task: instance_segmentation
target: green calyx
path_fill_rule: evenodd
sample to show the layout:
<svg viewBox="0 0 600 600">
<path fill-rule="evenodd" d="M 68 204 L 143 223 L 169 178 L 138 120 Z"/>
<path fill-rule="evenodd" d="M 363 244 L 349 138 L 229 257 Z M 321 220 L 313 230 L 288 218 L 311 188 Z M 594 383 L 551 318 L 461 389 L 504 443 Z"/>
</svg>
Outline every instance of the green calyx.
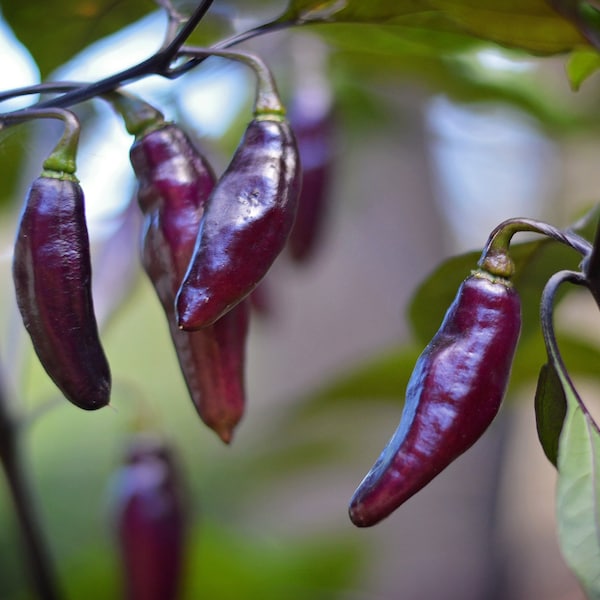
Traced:
<svg viewBox="0 0 600 600">
<path fill-rule="evenodd" d="M 498 250 L 494 251 L 492 250 L 485 255 L 479 263 L 480 271 L 486 273 L 492 277 L 508 280 L 514 275 L 515 269 L 514 262 L 506 251 Z"/>
<path fill-rule="evenodd" d="M 77 183 L 79 182 L 78 178 L 72 172 L 64 171 L 52 166 L 47 166 L 47 161 L 44 162 L 44 167 L 41 173 L 41 177 L 56 179 L 64 181 L 71 181 Z"/>
<path fill-rule="evenodd" d="M 286 121 L 286 113 L 284 109 L 282 112 L 272 111 L 259 112 L 255 112 L 254 116 L 254 120 L 259 121 L 269 121 L 282 122 Z"/>
</svg>

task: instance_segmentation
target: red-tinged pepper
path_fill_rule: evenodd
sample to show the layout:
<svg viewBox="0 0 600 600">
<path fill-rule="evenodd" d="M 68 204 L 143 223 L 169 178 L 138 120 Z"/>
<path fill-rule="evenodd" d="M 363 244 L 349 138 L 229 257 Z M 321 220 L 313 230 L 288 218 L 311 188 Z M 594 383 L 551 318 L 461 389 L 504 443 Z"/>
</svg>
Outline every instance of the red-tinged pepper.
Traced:
<svg viewBox="0 0 600 600">
<path fill-rule="evenodd" d="M 173 124 L 162 124 L 139 136 L 130 152 L 131 161 L 139 181 L 138 200 L 146 219 L 143 234 L 142 263 L 155 288 L 167 317 L 179 364 L 192 400 L 202 420 L 227 443 L 231 441 L 235 427 L 243 416 L 245 403 L 244 364 L 249 315 L 247 303 L 242 303 L 211 326 L 196 332 L 184 332 L 177 327 L 174 311 L 175 297 L 192 255 L 206 201 L 214 185 L 215 177 L 211 168 L 184 132 Z"/>
<path fill-rule="evenodd" d="M 494 276 L 480 269 L 463 282 L 438 331 L 417 361 L 406 390 L 406 401 L 398 428 L 374 465 L 359 486 L 350 502 L 349 515 L 354 524 L 360 527 L 372 526 L 382 520 L 422 488 L 481 437 L 497 414 L 506 389 L 521 326 L 520 299 L 508 279 Z M 494 257 L 494 261 L 504 270 L 507 262 Z"/>
<path fill-rule="evenodd" d="M 184 489 L 179 469 L 169 448 L 157 439 L 141 436 L 131 444 L 126 454 L 125 463 L 117 475 L 113 491 L 113 517 L 122 559 L 126 591 L 125 596 L 128 600 L 175 600 L 180 594 L 188 520 Z"/>
<path fill-rule="evenodd" d="M 284 247 L 294 222 L 300 188 L 301 175 L 298 151 L 294 135 L 284 115 L 285 111 L 270 73 L 263 63 L 252 56 L 218 51 L 217 55 L 243 61 L 254 69 L 259 79 L 253 120 L 249 124 L 229 165 L 219 180 L 208 200 L 191 263 L 176 298 L 176 312 L 179 326 L 186 330 L 194 330 L 211 325 L 249 295 L 263 278 Z M 188 55 L 197 55 L 194 51 L 187 49 Z"/>
<path fill-rule="evenodd" d="M 313 255 L 321 239 L 327 217 L 331 178 L 333 164 L 334 116 L 331 101 L 326 93 L 319 88 L 315 90 L 300 91 L 292 101 L 289 111 L 289 121 L 296 137 L 302 168 L 302 182 L 296 218 L 287 245 L 290 257 L 297 263 L 306 263 Z"/>
<path fill-rule="evenodd" d="M 74 155 L 78 126 L 75 135 L 67 126 L 65 135 L 51 156 L 44 162 L 45 172 L 32 184 L 20 221 L 14 250 L 13 274 L 17 303 L 37 356 L 45 370 L 67 399 L 82 409 L 95 410 L 108 404 L 111 385 L 110 370 L 100 341 L 94 310 L 91 289 L 91 265 L 88 234 L 85 216 L 83 192 L 74 174 Z"/>
</svg>

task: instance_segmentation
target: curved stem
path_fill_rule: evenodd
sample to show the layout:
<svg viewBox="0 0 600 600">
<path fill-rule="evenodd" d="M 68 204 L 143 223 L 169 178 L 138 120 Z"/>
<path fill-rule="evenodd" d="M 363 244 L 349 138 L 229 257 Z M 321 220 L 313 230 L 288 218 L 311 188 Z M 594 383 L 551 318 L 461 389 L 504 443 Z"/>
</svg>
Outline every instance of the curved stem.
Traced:
<svg viewBox="0 0 600 600">
<path fill-rule="evenodd" d="M 216 43 L 210 48 L 215 50 L 226 49 L 258 36 L 279 31 L 297 25 L 295 21 L 273 21 L 234 35 L 234 36 Z M 202 63 L 209 55 L 193 58 L 180 65 L 171 68 L 163 74 L 165 77 L 176 78 Z"/>
<path fill-rule="evenodd" d="M 158 53 L 132 67 L 126 69 L 101 80 L 94 82 L 84 87 L 67 92 L 59 97 L 40 102 L 33 105 L 37 108 L 55 107 L 64 108 L 89 100 L 97 96 L 102 95 L 112 91 L 121 86 L 154 74 L 160 74 L 164 62 L 162 53 Z"/>
<path fill-rule="evenodd" d="M 133 135 L 137 135 L 151 127 L 164 123 L 164 115 L 158 110 L 148 103 L 135 96 L 121 90 L 117 90 L 98 97 L 110 104 L 124 119 L 127 131 Z M 85 86 L 86 84 L 79 82 L 49 82 L 11 90 L 6 98 L 0 93 L 0 102 L 6 99 L 30 94 L 60 92 Z M 19 117 L 28 113 L 24 112 L 9 114 L 7 121 L 19 122 Z M 37 109 L 26 109 L 32 112 Z M 0 117 L 0 124 L 3 118 Z"/>
<path fill-rule="evenodd" d="M 203 48 L 182 46 L 179 53 L 180 56 L 190 56 L 196 58 L 205 58 L 208 56 L 216 56 L 241 62 L 249 67 L 255 72 L 258 81 L 254 109 L 256 115 L 281 115 L 285 114 L 285 108 L 282 103 L 272 74 L 270 70 L 260 58 L 252 54 L 225 50 L 216 50 L 212 48 Z"/>
<path fill-rule="evenodd" d="M 150 131 L 163 126 L 165 122 L 163 113 L 148 103 L 133 95 L 120 91 L 116 91 L 105 95 L 102 98 L 111 104 L 114 110 L 121 115 L 128 133 L 134 135 L 138 138 L 146 134 Z"/>
<path fill-rule="evenodd" d="M 185 63 L 176 67 L 170 66 L 185 40 L 194 28 L 190 24 L 188 29 L 189 20 L 176 37 L 168 46 L 151 57 L 131 67 L 95 82 L 74 86 L 67 82 L 61 90 L 62 83 L 50 83 L 7 91 L 0 94 L 0 101 L 9 99 L 16 96 L 54 90 L 59 92 L 65 89 L 70 90 L 56 98 L 41 101 L 32 106 L 36 108 L 66 108 L 105 94 L 134 81 L 153 75 L 159 75 L 169 79 L 175 79 L 187 72 L 205 60 L 208 55 L 191 59 Z M 226 48 L 263 34 L 278 31 L 296 25 L 293 21 L 285 22 L 274 21 L 235 35 L 230 38 L 217 43 L 213 48 L 217 49 Z M 195 19 L 201 19 L 203 14 L 200 9 L 207 10 L 212 1 L 204 2 L 195 15 Z M 11 113 L 7 113 L 0 118 L 9 114 L 16 114 L 28 109 L 22 109 Z"/>
<path fill-rule="evenodd" d="M 512 238 L 516 233 L 523 232 L 529 232 L 538 233 L 544 235 L 569 246 L 585 257 L 589 255 L 592 249 L 592 245 L 586 240 L 572 231 L 559 229 L 548 224 L 537 220 L 525 218 L 514 218 L 505 221 L 500 224 L 492 231 L 484 248 L 480 262 L 484 260 L 489 254 L 500 253 L 505 253 L 508 249 Z"/>
<path fill-rule="evenodd" d="M 61 120 L 64 124 L 64 132 L 54 149 L 44 163 L 45 170 L 73 175 L 76 170 L 76 156 L 79 139 L 80 127 L 79 121 L 74 113 L 60 108 L 30 108 L 13 113 L 9 113 L 0 117 L 0 127 L 13 124 L 41 118 L 52 118 Z"/>
<path fill-rule="evenodd" d="M 542 331 L 548 357 L 560 378 L 562 386 L 569 389 L 582 411 L 598 431 L 598 427 L 589 412 L 578 393 L 570 377 L 557 344 L 553 321 L 554 303 L 556 294 L 561 284 L 568 282 L 582 286 L 587 287 L 587 281 L 583 273 L 565 270 L 556 273 L 549 279 L 542 292 L 540 316 Z"/>
</svg>

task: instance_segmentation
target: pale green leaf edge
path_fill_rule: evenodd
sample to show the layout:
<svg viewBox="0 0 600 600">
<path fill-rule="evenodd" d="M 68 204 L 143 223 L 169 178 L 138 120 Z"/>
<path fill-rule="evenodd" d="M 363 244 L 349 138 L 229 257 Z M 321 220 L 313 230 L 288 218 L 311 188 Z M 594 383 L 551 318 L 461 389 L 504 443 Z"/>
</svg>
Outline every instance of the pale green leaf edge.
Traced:
<svg viewBox="0 0 600 600">
<path fill-rule="evenodd" d="M 574 390 L 567 385 L 565 389 L 568 401 L 568 411 L 560 439 L 558 464 L 557 507 L 558 536 L 561 550 L 568 565 L 580 582 L 590 600 L 600 600 L 600 435 L 589 414 L 585 413 L 574 395 Z"/>
</svg>

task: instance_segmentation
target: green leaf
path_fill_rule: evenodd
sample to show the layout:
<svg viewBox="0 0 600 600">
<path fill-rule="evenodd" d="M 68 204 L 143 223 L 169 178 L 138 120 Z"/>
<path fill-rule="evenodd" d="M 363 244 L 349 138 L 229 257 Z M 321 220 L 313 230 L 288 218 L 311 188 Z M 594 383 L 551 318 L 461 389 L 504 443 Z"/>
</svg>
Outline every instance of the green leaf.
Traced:
<svg viewBox="0 0 600 600">
<path fill-rule="evenodd" d="M 0 206 L 4 208 L 21 199 L 16 196 L 16 191 L 20 188 L 22 183 L 21 179 L 22 171 L 26 158 L 28 144 L 30 144 L 31 136 L 30 128 L 24 126 L 19 127 L 13 127 L 0 132 L 0 180 L 3 184 L 0 188 Z"/>
<path fill-rule="evenodd" d="M 237 600 L 241 598 L 268 600 L 303 600 L 307 598 L 322 600 L 336 598 L 339 590 L 354 585 L 364 553 L 356 538 L 348 538 L 332 532 L 324 532 L 308 541 L 289 539 L 284 543 L 274 540 L 271 534 L 262 536 L 258 530 L 245 534 L 243 528 L 231 529 L 206 521 L 201 524 L 192 540 L 190 561 L 185 584 L 184 599 L 215 598 L 221 600 Z"/>
<path fill-rule="evenodd" d="M 39 66 L 43 78 L 55 69 L 91 43 L 116 31 L 156 9 L 156 4 L 148 0 L 66 0 L 29 0 L 25 2 L 10 1 L 2 3 L 3 16 L 9 24 L 17 37 L 29 50 Z"/>
<path fill-rule="evenodd" d="M 548 359 L 542 333 L 539 331 L 521 340 L 518 347 L 511 374 L 511 385 L 517 386 L 530 384 L 539 374 L 539 365 L 545 363 Z M 598 378 L 598 365 L 600 365 L 600 351 L 597 345 L 589 343 L 579 338 L 568 334 L 560 336 L 560 344 L 562 351 L 569 359 L 571 372 L 587 377 Z"/>
<path fill-rule="evenodd" d="M 400 400 L 404 397 L 405 388 L 420 351 L 417 347 L 407 346 L 388 350 L 380 354 L 353 366 L 346 367 L 341 374 L 311 393 L 301 400 L 302 411 L 308 411 L 318 408 L 323 405 L 330 407 L 340 404 L 348 405 L 348 402 L 359 402 L 370 398 Z"/>
<path fill-rule="evenodd" d="M 551 363 L 543 365 L 540 371 L 535 396 L 535 411 L 538 436 L 545 454 L 553 465 L 557 466 L 559 438 L 566 414 L 567 407 L 565 394 L 559 377 Z"/>
<path fill-rule="evenodd" d="M 575 27 L 552 9 L 545 0 L 429 0 L 435 6 L 459 27 L 477 37 L 495 42 L 510 47 L 523 49 L 536 54 L 551 54 L 564 52 L 586 43 L 583 37 Z"/>
<path fill-rule="evenodd" d="M 456 32 L 536 54 L 553 54 L 565 52 L 588 44 L 576 27 L 549 7 L 545 0 L 430 0 L 426 1 L 408 0 L 398 0 L 391 2 L 384 0 L 375 0 L 367 3 L 357 0 L 290 0 L 287 9 L 279 20 L 300 23 L 373 23 L 398 26 L 407 31 L 415 27 L 436 34 L 440 32 Z"/>
<path fill-rule="evenodd" d="M 558 461 L 559 476 L 557 490 L 557 505 L 558 535 L 562 552 L 567 563 L 579 580 L 590 600 L 600 600 L 600 435 L 596 426 L 591 417 L 578 401 L 575 390 L 571 387 L 564 387 L 568 403 L 567 415 L 560 439 Z"/>
<path fill-rule="evenodd" d="M 572 89 L 575 91 L 579 90 L 583 82 L 596 72 L 600 67 L 600 55 L 596 51 L 585 49 L 573 52 L 570 56 L 566 66 L 567 73 Z"/>
<path fill-rule="evenodd" d="M 574 386 L 561 355 L 555 333 L 552 316 L 557 290 L 563 282 L 579 283 L 570 271 L 556 273 L 549 281 L 544 290 L 541 317 L 549 363 L 560 383 L 567 403 L 567 413 L 559 439 L 558 452 L 557 514 L 559 542 L 564 558 L 586 592 L 587 597 L 591 600 L 600 600 L 600 432 Z"/>
</svg>

